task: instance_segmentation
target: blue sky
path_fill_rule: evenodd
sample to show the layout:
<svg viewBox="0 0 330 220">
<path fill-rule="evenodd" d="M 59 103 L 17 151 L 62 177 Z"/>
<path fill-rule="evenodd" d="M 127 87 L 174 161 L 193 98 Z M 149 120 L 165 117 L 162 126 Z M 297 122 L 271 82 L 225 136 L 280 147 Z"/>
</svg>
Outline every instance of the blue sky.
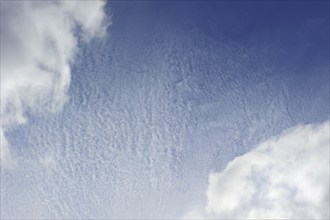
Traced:
<svg viewBox="0 0 330 220">
<path fill-rule="evenodd" d="M 323 1 L 160 1 L 58 2 L 6 2 L 1 3 L 1 218 L 59 219 L 164 218 L 279 218 L 325 218 L 329 216 L 329 122 L 329 1 Z"/>
</svg>

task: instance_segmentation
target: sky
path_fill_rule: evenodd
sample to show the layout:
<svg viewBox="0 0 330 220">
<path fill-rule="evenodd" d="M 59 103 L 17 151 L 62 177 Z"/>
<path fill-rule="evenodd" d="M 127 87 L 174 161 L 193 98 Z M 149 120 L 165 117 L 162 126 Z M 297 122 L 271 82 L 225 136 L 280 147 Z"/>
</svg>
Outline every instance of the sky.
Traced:
<svg viewBox="0 0 330 220">
<path fill-rule="evenodd" d="M 329 44 L 329 1 L 30 1 L 1 1 L 1 57 L 1 152 L 0 219 L 240 219 L 326 219 L 330 217 L 329 168 L 330 159 L 329 148 L 330 136 L 329 111 L 330 107 Z"/>
</svg>

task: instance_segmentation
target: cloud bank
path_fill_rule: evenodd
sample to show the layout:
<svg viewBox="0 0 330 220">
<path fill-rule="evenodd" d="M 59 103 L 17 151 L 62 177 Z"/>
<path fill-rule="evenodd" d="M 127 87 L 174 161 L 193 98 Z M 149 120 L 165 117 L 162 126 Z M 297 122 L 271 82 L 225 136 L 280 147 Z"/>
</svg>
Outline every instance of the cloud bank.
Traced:
<svg viewBox="0 0 330 220">
<path fill-rule="evenodd" d="M 309 125 L 296 127 L 285 132 L 280 136 L 263 142 L 250 152 L 238 157 L 231 161 L 223 171 L 219 173 L 211 173 L 209 176 L 209 185 L 207 191 L 208 202 L 204 211 L 192 211 L 185 218 L 249 219 L 329 219 L 329 122 L 327 122 L 317 126 Z"/>
<path fill-rule="evenodd" d="M 91 38 L 105 35 L 107 26 L 109 25 L 104 12 L 105 1 L 86 1 L 82 2 L 76 1 L 18 1 L 20 2 L 1 1 L 1 131 L 1 167 L 14 163 L 11 156 L 8 142 L 5 135 L 6 131 L 11 127 L 27 122 L 26 112 L 36 113 L 44 111 L 55 112 L 62 108 L 67 99 L 67 90 L 70 84 L 70 65 L 73 62 L 75 53 L 78 48 L 78 40 L 80 39 L 84 42 L 88 42 Z"/>
</svg>

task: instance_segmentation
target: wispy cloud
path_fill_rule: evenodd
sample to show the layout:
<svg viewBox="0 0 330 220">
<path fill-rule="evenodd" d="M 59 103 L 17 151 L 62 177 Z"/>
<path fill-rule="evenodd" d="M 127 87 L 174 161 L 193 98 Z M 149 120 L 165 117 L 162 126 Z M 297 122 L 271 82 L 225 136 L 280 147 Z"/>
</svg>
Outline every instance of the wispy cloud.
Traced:
<svg viewBox="0 0 330 220">
<path fill-rule="evenodd" d="M 70 64 L 73 62 L 75 53 L 78 48 L 78 36 L 87 43 L 91 38 L 102 36 L 106 33 L 106 28 L 110 23 L 106 19 L 104 8 L 105 2 L 101 1 L 89 1 L 85 2 L 73 1 L 24 1 L 14 2 L 6 1 L 1 3 L 1 124 L 1 167 L 12 163 L 13 161 L 10 155 L 9 145 L 5 135 L 7 129 L 27 121 L 25 114 L 28 111 L 35 113 L 46 111 L 54 112 L 59 110 L 67 100 L 67 90 L 70 84 Z"/>
<path fill-rule="evenodd" d="M 299 126 L 286 131 L 280 136 L 263 142 L 250 152 L 238 157 L 231 161 L 223 171 L 218 173 L 211 173 L 209 176 L 209 185 L 207 191 L 208 202 L 203 212 L 194 210 L 185 217 L 190 218 L 245 219 L 290 219 L 294 218 L 305 219 L 314 219 L 329 218 L 329 121 L 321 125 L 313 126 L 314 125 Z"/>
</svg>

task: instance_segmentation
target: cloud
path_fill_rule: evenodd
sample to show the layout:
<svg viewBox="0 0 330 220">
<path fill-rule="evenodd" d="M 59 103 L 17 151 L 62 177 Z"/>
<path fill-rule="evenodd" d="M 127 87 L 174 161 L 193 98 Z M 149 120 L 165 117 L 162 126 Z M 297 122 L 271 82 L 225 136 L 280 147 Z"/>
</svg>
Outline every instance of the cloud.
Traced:
<svg viewBox="0 0 330 220">
<path fill-rule="evenodd" d="M 263 142 L 250 152 L 238 157 L 231 161 L 223 171 L 219 173 L 211 173 L 209 176 L 209 185 L 207 191 L 208 202 L 203 212 L 192 211 L 185 216 L 187 218 L 248 219 L 320 219 L 329 218 L 329 121 L 317 126 L 313 125 L 299 126 L 286 131 L 280 136 Z"/>
<path fill-rule="evenodd" d="M 74 60 L 74 55 L 78 48 L 78 38 L 81 38 L 85 43 L 94 37 L 101 37 L 106 33 L 106 29 L 109 24 L 104 12 L 105 1 L 89 1 L 85 2 L 73 1 L 6 1 L 1 3 L 1 168 L 10 162 L 12 159 L 10 155 L 9 145 L 5 135 L 8 128 L 27 122 L 26 112 L 36 113 L 44 111 L 55 112 L 61 109 L 64 104 L 67 100 L 67 90 L 70 84 L 71 73 L 70 66 Z"/>
<path fill-rule="evenodd" d="M 7 165 L 6 166 L 6 168 L 13 167 L 15 165 L 15 161 L 13 161 L 11 157 L 11 152 L 10 154 L 8 143 L 4 135 L 3 129 L 1 127 L 0 129 L 0 140 L 1 146 L 0 150 L 1 160 L 1 164 Z"/>
</svg>

